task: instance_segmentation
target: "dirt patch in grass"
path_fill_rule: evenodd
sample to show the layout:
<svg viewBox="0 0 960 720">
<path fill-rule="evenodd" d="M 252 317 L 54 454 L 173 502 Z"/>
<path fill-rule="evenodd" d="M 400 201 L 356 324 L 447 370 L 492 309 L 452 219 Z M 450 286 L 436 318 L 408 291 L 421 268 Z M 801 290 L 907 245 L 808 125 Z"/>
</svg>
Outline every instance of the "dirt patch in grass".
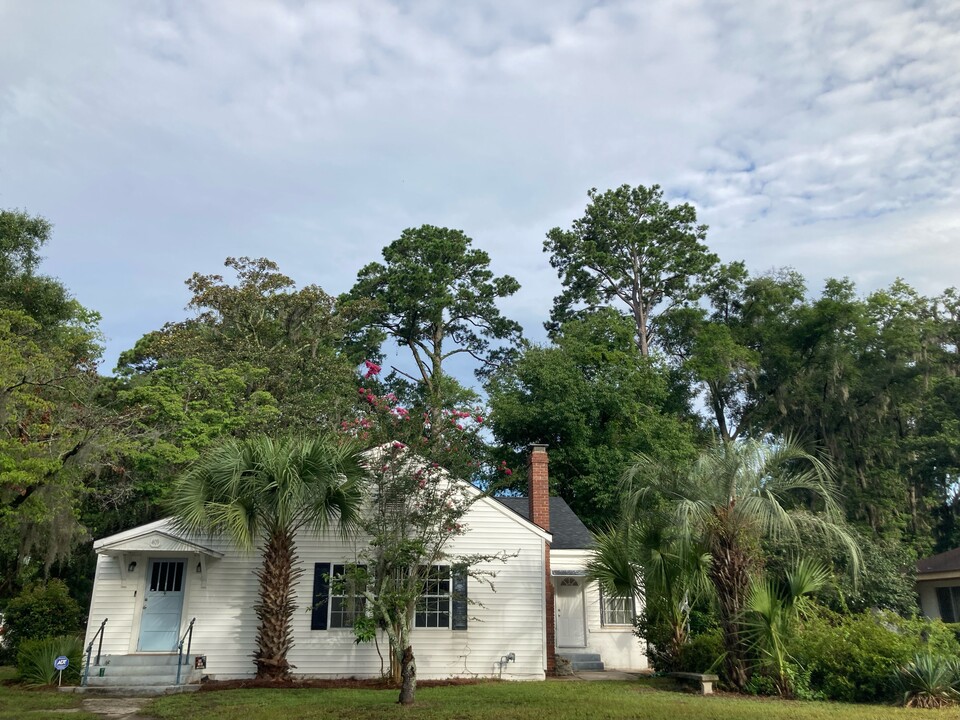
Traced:
<svg viewBox="0 0 960 720">
<path fill-rule="evenodd" d="M 353 678 L 331 679 L 295 679 L 280 681 L 249 679 L 202 682 L 199 692 L 210 692 L 240 689 L 329 689 L 398 690 L 398 686 L 386 679 L 361 679 Z M 417 682 L 417 688 L 475 685 L 483 683 L 494 683 L 499 681 L 488 679 L 451 678 L 444 680 L 423 680 Z"/>
</svg>

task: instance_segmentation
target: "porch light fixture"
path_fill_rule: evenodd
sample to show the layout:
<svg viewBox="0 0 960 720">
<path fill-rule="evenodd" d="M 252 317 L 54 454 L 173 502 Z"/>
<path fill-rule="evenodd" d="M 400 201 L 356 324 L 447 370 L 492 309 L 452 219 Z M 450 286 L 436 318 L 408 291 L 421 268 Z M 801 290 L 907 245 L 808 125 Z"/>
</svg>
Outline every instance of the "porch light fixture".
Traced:
<svg viewBox="0 0 960 720">
<path fill-rule="evenodd" d="M 136 561 L 132 561 L 128 564 L 127 568 L 128 572 L 134 572 L 136 568 L 137 564 L 137 562 Z"/>
<path fill-rule="evenodd" d="M 202 573 L 202 561 L 197 563 L 196 572 L 198 573 Z"/>
</svg>

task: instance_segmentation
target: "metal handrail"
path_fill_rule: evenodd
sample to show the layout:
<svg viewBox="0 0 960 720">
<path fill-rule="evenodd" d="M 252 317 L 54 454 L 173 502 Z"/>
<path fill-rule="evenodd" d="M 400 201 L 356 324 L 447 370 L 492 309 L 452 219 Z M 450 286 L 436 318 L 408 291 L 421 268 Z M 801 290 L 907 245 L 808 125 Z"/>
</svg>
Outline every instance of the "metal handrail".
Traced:
<svg viewBox="0 0 960 720">
<path fill-rule="evenodd" d="M 86 687 L 88 677 L 93 645 L 99 635 L 99 642 L 95 665 L 99 665 L 101 656 L 104 630 L 108 618 L 104 618 L 97 632 L 90 641 L 86 650 L 86 660 L 83 678 L 81 684 Z"/>
<path fill-rule="evenodd" d="M 178 646 L 179 653 L 177 667 L 176 685 L 180 685 L 181 675 L 181 671 L 183 663 L 183 646 L 186 639 L 187 643 L 187 662 L 189 663 L 192 644 L 192 639 L 193 627 L 196 619 L 194 616 L 191 620 L 187 629 L 179 641 Z"/>
</svg>

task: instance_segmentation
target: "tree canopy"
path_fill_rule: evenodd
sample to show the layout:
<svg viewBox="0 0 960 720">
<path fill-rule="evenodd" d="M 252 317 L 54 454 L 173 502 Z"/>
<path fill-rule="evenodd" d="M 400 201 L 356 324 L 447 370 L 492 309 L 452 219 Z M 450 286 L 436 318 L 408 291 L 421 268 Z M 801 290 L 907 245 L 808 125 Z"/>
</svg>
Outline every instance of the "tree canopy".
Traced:
<svg viewBox="0 0 960 720">
<path fill-rule="evenodd" d="M 555 329 L 581 305 L 592 308 L 613 303 L 622 306 L 634 322 L 637 346 L 642 356 L 649 356 L 656 333 L 655 316 L 657 312 L 697 300 L 702 293 L 702 283 L 719 260 L 704 244 L 707 226 L 697 224 L 696 210 L 687 203 L 672 206 L 664 200 L 661 188 L 657 184 L 650 187 L 624 185 L 600 194 L 595 187 L 588 192 L 590 201 L 583 216 L 573 221 L 571 229 L 554 228 L 547 233 L 543 251 L 550 253 L 550 263 L 558 271 L 564 290 L 555 300 L 549 328 Z"/>
<path fill-rule="evenodd" d="M 383 263 L 370 263 L 359 271 L 356 283 L 346 298 L 355 303 L 361 303 L 360 327 L 369 334 L 374 345 L 387 336 L 411 354 L 416 371 L 403 374 L 422 386 L 432 408 L 441 408 L 446 404 L 444 379 L 448 360 L 459 355 L 467 355 L 477 362 L 482 373 L 495 363 L 498 348 L 493 343 L 515 344 L 520 338 L 520 325 L 502 316 L 496 302 L 513 294 L 520 288 L 518 282 L 508 275 L 495 276 L 490 269 L 490 258 L 486 252 L 472 247 L 472 240 L 459 230 L 425 225 L 403 231 L 400 237 L 383 249 Z"/>
</svg>

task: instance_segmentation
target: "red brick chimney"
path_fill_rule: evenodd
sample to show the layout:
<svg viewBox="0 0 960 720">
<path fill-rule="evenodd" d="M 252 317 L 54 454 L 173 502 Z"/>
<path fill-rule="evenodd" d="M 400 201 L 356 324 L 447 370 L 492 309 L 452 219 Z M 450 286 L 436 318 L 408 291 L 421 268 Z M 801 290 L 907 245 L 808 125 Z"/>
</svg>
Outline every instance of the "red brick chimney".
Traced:
<svg viewBox="0 0 960 720">
<path fill-rule="evenodd" d="M 545 444 L 531 444 L 528 460 L 528 487 L 529 519 L 546 531 L 550 531 L 550 502 L 548 465 L 549 460 Z M 545 570 L 546 654 L 546 672 L 549 676 L 555 673 L 555 610 L 554 589 L 551 575 L 550 558 L 550 543 L 544 542 Z"/>
<path fill-rule="evenodd" d="M 550 530 L 549 483 L 549 475 L 548 468 L 549 460 L 545 444 L 531 444 L 528 460 L 528 484 L 529 518 L 533 523 L 548 531 Z"/>
</svg>

